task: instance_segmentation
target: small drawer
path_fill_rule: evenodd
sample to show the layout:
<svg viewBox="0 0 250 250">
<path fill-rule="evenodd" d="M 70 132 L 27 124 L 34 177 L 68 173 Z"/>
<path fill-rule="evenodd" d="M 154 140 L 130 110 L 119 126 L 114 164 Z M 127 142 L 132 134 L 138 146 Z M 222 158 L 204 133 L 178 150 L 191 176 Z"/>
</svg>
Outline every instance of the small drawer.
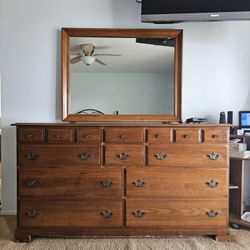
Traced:
<svg viewBox="0 0 250 250">
<path fill-rule="evenodd" d="M 144 165 L 143 148 L 141 145 L 107 145 L 105 148 L 105 165 L 127 166 L 142 166 Z"/>
<path fill-rule="evenodd" d="M 228 202 L 224 197 L 219 199 L 203 199 L 198 200 L 182 199 L 172 199 L 163 200 L 165 199 L 157 200 L 153 199 L 145 200 L 140 200 L 128 199 L 126 203 L 126 219 L 128 227 L 146 228 L 153 227 L 166 227 L 169 229 L 181 228 L 190 230 L 192 228 L 206 229 L 211 228 L 211 229 L 228 227 L 228 214 L 227 210 Z"/>
<path fill-rule="evenodd" d="M 79 227 L 86 228 L 90 228 L 100 227 L 104 228 L 111 227 L 121 227 L 123 222 L 122 209 L 122 203 L 120 200 L 116 201 L 100 199 L 100 200 L 94 199 L 96 200 L 69 201 L 61 200 L 53 201 L 46 201 L 24 200 L 19 201 L 19 207 L 20 211 L 19 216 L 19 224 L 21 228 L 38 228 L 55 227 L 59 228 L 62 227 L 63 229 L 67 228 L 72 229 L 72 224 L 75 228 Z"/>
<path fill-rule="evenodd" d="M 207 143 L 227 143 L 229 140 L 229 129 L 211 129 L 208 128 L 204 129 L 204 142 Z"/>
<path fill-rule="evenodd" d="M 105 140 L 106 142 L 123 143 L 138 143 L 143 142 L 143 129 L 141 128 L 107 128 L 105 131 Z"/>
<path fill-rule="evenodd" d="M 100 132 L 101 132 L 99 128 L 76 128 L 76 141 L 80 143 L 99 143 L 100 141 Z"/>
<path fill-rule="evenodd" d="M 174 129 L 174 141 L 178 143 L 200 143 L 202 139 L 201 136 L 201 129 L 197 128 L 176 128 L 178 129 Z"/>
<path fill-rule="evenodd" d="M 71 128 L 48 128 L 48 143 L 72 143 L 74 140 L 74 130 Z"/>
<path fill-rule="evenodd" d="M 166 128 L 148 128 L 147 131 L 147 141 L 148 143 L 157 144 L 162 143 L 160 144 L 168 143 L 172 142 L 172 129 Z"/>
<path fill-rule="evenodd" d="M 21 143 L 43 143 L 44 141 L 44 134 L 45 136 L 44 129 L 42 128 L 19 128 L 18 131 L 18 142 Z"/>
</svg>

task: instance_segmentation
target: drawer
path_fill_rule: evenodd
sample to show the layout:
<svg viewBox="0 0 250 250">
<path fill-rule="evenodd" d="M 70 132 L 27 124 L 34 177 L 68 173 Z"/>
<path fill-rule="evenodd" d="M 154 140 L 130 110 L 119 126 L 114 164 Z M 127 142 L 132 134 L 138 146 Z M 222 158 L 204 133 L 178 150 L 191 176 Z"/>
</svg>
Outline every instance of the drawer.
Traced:
<svg viewBox="0 0 250 250">
<path fill-rule="evenodd" d="M 229 142 L 229 130 L 227 129 L 210 129 L 206 128 L 208 129 L 204 129 L 204 142 L 207 143 L 224 143 Z"/>
<path fill-rule="evenodd" d="M 80 143 L 99 143 L 100 141 L 100 132 L 101 132 L 99 128 L 76 128 L 76 141 Z"/>
<path fill-rule="evenodd" d="M 201 129 L 197 128 L 176 128 L 178 129 L 174 129 L 174 141 L 178 143 L 200 143 L 202 139 L 201 137 L 202 137 L 201 133 Z"/>
<path fill-rule="evenodd" d="M 136 143 L 143 142 L 143 129 L 141 128 L 106 128 L 105 131 L 105 140 L 106 142 L 123 143 Z"/>
<path fill-rule="evenodd" d="M 228 191 L 228 171 L 225 169 L 200 169 L 180 167 L 175 167 L 166 169 L 158 168 L 132 169 L 127 169 L 127 196 L 130 197 L 134 196 L 151 197 L 199 197 L 208 197 L 212 198 L 220 196 L 227 197 Z"/>
<path fill-rule="evenodd" d="M 224 228 L 228 226 L 228 222 L 227 220 L 228 216 L 227 211 L 227 199 L 211 200 L 206 199 L 202 200 L 192 200 L 188 199 L 178 200 L 139 200 L 129 199 L 126 203 L 126 212 L 127 226 L 140 228 L 147 227 L 166 227 L 169 229 L 189 229 L 198 228 L 202 229 L 215 228 Z"/>
<path fill-rule="evenodd" d="M 203 144 L 203 145 L 196 144 L 192 145 L 186 144 L 171 144 L 173 145 L 161 146 L 148 146 L 148 165 L 151 166 L 202 166 L 206 165 L 210 167 L 228 167 L 229 163 L 228 152 L 228 147 L 225 145 L 207 145 Z"/>
<path fill-rule="evenodd" d="M 148 128 L 147 131 L 147 142 L 150 143 L 160 144 L 161 143 L 168 143 L 172 142 L 172 129 L 166 128 Z"/>
<path fill-rule="evenodd" d="M 74 140 L 74 132 L 73 128 L 48 128 L 48 143 L 72 143 Z"/>
<path fill-rule="evenodd" d="M 111 227 L 122 227 L 122 201 L 102 200 L 93 200 L 71 201 L 46 201 L 24 200 L 20 200 L 19 205 L 20 212 L 18 218 L 20 227 L 25 228 L 41 228 L 50 227 L 61 228 L 59 227 L 68 228 L 81 228 L 100 227 L 104 228 Z"/>
<path fill-rule="evenodd" d="M 80 145 L 22 145 L 19 147 L 18 160 L 19 167 L 58 167 L 60 168 L 64 166 L 72 167 L 76 167 L 91 166 L 100 165 L 100 146 L 90 145 L 86 146 Z"/>
<path fill-rule="evenodd" d="M 44 134 L 45 136 L 44 129 L 42 128 L 18 128 L 18 142 L 21 143 L 43 143 L 44 141 Z"/>
<path fill-rule="evenodd" d="M 82 171 L 66 170 L 60 171 L 51 169 L 49 170 L 20 170 L 19 179 L 19 196 L 22 197 L 46 198 L 63 199 L 76 199 L 91 198 L 100 199 L 107 198 L 112 199 L 116 198 L 121 199 L 122 193 L 122 175 L 121 170 L 115 169 L 111 171 L 102 169 Z"/>
<path fill-rule="evenodd" d="M 118 144 L 114 145 L 107 145 L 105 148 L 105 165 L 129 166 L 143 166 L 144 164 L 144 159 L 143 155 L 144 149 L 143 151 L 143 146 L 139 145 L 121 145 Z"/>
</svg>

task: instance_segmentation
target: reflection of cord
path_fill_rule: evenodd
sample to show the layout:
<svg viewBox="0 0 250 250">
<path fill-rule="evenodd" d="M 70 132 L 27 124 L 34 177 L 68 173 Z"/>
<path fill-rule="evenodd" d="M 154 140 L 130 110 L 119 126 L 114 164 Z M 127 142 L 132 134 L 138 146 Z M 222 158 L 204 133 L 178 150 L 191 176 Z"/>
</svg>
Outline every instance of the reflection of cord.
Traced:
<svg viewBox="0 0 250 250">
<path fill-rule="evenodd" d="M 75 114 L 94 114 L 103 115 L 104 113 L 98 110 L 94 109 L 84 109 L 80 111 Z"/>
<path fill-rule="evenodd" d="M 137 3 L 142 3 L 142 0 L 136 0 Z"/>
</svg>

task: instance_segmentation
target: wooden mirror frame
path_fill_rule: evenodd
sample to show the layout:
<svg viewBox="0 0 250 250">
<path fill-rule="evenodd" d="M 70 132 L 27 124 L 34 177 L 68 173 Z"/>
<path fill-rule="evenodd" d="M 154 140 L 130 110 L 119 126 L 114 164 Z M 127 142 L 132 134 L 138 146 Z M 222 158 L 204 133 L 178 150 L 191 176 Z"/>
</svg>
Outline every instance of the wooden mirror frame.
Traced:
<svg viewBox="0 0 250 250">
<path fill-rule="evenodd" d="M 62 70 L 61 74 L 62 82 L 62 121 L 81 122 L 168 122 L 181 121 L 181 87 L 182 65 L 182 30 L 176 29 L 108 29 L 72 28 L 62 28 Z M 69 114 L 70 106 L 70 37 L 88 37 L 133 38 L 174 38 L 176 41 L 175 45 L 174 60 L 175 65 L 174 66 L 174 114 L 158 115 L 111 115 L 93 115 Z"/>
</svg>

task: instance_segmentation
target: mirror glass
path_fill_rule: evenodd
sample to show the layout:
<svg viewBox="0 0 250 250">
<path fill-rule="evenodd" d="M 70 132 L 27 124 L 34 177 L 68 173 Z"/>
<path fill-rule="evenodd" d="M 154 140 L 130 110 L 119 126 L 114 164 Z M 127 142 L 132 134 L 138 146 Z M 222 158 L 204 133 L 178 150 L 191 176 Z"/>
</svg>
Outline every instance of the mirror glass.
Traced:
<svg viewBox="0 0 250 250">
<path fill-rule="evenodd" d="M 94 29 L 62 28 L 62 120 L 67 121 L 124 121 L 128 122 L 139 121 L 160 121 L 164 122 L 181 120 L 181 71 L 182 49 L 182 30 L 130 29 Z"/>
</svg>

